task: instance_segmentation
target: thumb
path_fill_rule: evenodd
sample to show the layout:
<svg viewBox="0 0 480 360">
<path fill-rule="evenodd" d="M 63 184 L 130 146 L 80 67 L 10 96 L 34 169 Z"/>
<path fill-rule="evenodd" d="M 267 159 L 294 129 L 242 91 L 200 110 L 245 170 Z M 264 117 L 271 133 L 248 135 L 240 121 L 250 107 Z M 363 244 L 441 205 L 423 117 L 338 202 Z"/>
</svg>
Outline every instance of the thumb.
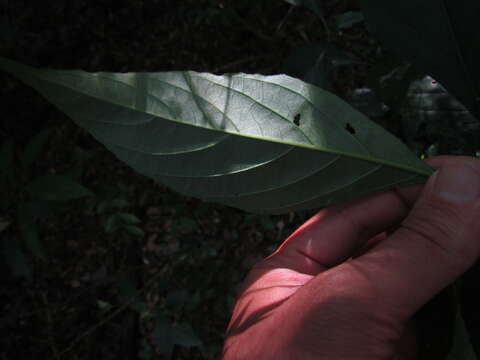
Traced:
<svg viewBox="0 0 480 360">
<path fill-rule="evenodd" d="M 377 297 L 404 321 L 409 318 L 424 304 L 469 268 L 478 258 L 480 251 L 480 159 L 461 157 L 457 162 L 451 163 L 437 170 L 424 187 L 422 193 L 409 214 L 404 220 L 398 230 L 370 251 L 350 262 L 354 269 L 362 274 L 363 278 L 374 284 Z"/>
</svg>

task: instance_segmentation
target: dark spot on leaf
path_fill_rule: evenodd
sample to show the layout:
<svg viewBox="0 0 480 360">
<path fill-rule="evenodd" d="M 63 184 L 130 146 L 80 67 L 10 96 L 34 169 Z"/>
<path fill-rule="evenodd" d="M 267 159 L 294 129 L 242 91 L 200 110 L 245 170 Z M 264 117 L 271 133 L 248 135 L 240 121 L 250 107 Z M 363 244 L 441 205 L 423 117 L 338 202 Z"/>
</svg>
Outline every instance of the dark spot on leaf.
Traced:
<svg viewBox="0 0 480 360">
<path fill-rule="evenodd" d="M 354 134 L 357 132 L 355 130 L 348 122 L 345 127 L 345 128 L 349 133 Z"/>
<path fill-rule="evenodd" d="M 294 124 L 298 126 L 300 125 L 300 120 L 301 116 L 299 113 L 295 115 L 294 120 Z"/>
</svg>

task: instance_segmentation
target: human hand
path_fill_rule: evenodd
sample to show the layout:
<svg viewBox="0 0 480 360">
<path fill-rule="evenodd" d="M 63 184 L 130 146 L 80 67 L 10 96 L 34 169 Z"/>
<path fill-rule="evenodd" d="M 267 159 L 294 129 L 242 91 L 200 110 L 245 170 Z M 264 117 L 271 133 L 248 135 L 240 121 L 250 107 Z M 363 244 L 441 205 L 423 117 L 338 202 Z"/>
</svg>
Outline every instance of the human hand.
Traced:
<svg viewBox="0 0 480 360">
<path fill-rule="evenodd" d="M 321 211 L 295 231 L 274 253 L 253 268 L 246 279 L 229 324 L 223 355 L 223 360 L 261 359 L 290 360 L 326 359 L 331 360 L 372 360 L 415 359 L 415 336 L 409 321 L 417 310 L 469 268 L 480 254 L 480 160 L 468 157 L 440 156 L 426 161 L 438 171 L 423 185 L 414 185 L 373 195 Z"/>
</svg>

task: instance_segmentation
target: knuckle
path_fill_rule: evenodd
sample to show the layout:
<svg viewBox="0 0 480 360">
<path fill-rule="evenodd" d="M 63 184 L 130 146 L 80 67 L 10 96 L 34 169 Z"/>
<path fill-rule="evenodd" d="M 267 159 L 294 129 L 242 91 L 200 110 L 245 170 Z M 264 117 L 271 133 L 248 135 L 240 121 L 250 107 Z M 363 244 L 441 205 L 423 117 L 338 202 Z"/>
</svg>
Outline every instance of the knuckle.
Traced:
<svg viewBox="0 0 480 360">
<path fill-rule="evenodd" d="M 468 233 L 468 229 L 471 225 L 458 209 L 444 206 L 436 206 L 436 204 L 425 204 L 416 209 L 402 223 L 402 228 L 417 238 L 427 243 L 435 248 L 445 255 L 447 259 L 463 267 L 478 256 L 479 249 L 479 245 Z"/>
</svg>

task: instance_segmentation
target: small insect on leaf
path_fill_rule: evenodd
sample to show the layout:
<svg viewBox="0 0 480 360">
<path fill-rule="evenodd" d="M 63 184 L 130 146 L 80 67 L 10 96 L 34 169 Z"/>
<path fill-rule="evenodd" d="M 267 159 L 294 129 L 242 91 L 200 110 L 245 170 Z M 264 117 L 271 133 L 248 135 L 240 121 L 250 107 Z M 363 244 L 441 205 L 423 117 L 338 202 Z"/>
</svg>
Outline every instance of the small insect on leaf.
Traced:
<svg viewBox="0 0 480 360">
<path fill-rule="evenodd" d="M 300 125 L 300 120 L 301 116 L 299 113 L 295 115 L 294 120 L 294 124 L 298 126 Z"/>
<path fill-rule="evenodd" d="M 348 122 L 345 127 L 345 128 L 349 133 L 354 134 L 357 132 L 355 130 Z"/>
</svg>

